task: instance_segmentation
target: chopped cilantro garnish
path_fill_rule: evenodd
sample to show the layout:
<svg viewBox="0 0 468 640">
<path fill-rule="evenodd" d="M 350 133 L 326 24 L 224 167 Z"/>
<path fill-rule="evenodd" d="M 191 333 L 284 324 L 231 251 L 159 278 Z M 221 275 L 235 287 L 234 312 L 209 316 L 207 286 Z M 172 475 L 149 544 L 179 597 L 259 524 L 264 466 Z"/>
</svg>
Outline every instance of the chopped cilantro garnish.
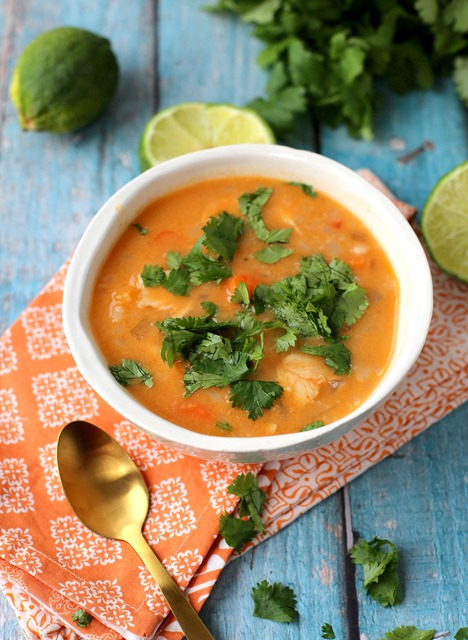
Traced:
<svg viewBox="0 0 468 640">
<path fill-rule="evenodd" d="M 254 420 L 263 415 L 263 410 L 271 407 L 275 399 L 280 398 L 283 393 L 283 389 L 279 384 L 275 382 L 255 380 L 242 380 L 232 384 L 230 399 L 233 407 L 237 407 L 246 410 L 250 419 Z"/>
<path fill-rule="evenodd" d="M 184 259 L 182 264 L 188 270 L 190 282 L 196 286 L 206 282 L 213 281 L 219 282 L 223 279 L 231 275 L 231 271 L 221 258 L 216 258 L 203 252 L 202 247 L 204 243 L 205 237 L 201 236 L 195 245 L 189 253 Z"/>
<path fill-rule="evenodd" d="M 310 184 L 294 181 L 290 181 L 288 184 L 299 188 L 308 196 L 313 198 L 317 197 L 317 193 Z"/>
<path fill-rule="evenodd" d="M 260 187 L 255 192 L 243 194 L 239 199 L 239 204 L 241 212 L 246 216 L 257 238 L 262 241 L 269 244 L 278 242 L 283 243 L 289 241 L 291 233 L 290 228 L 268 230 L 262 217 L 262 212 L 263 208 L 268 201 L 273 191 L 271 187 Z"/>
<path fill-rule="evenodd" d="M 253 615 L 257 617 L 274 621 L 290 623 L 297 617 L 298 613 L 296 608 L 297 602 L 296 597 L 292 589 L 288 586 L 284 586 L 281 582 L 270 584 L 266 579 L 254 586 L 251 593 L 254 603 Z"/>
<path fill-rule="evenodd" d="M 218 308 L 216 304 L 210 301 L 202 301 L 200 304 L 203 309 L 206 313 L 208 318 L 209 317 L 216 315 Z"/>
<path fill-rule="evenodd" d="M 334 640 L 336 636 L 335 635 L 333 627 L 330 623 L 324 623 L 322 626 L 322 637 L 326 640 Z"/>
<path fill-rule="evenodd" d="M 246 305 L 250 304 L 250 298 L 247 286 L 244 281 L 240 281 L 235 289 L 233 294 L 230 299 L 231 302 Z"/>
<path fill-rule="evenodd" d="M 141 235 L 147 235 L 148 233 L 148 229 L 142 226 L 138 223 L 133 223 L 131 226 L 135 227 Z"/>
<path fill-rule="evenodd" d="M 351 353 L 347 347 L 341 342 L 332 343 L 317 345 L 312 345 L 306 344 L 299 349 L 304 353 L 311 355 L 322 356 L 325 360 L 325 364 L 332 368 L 333 368 L 335 374 L 342 375 L 350 372 L 351 362 Z"/>
<path fill-rule="evenodd" d="M 163 269 L 159 265 L 145 264 L 140 275 L 142 281 L 145 287 L 155 287 L 159 285 L 166 280 L 166 275 Z"/>
<path fill-rule="evenodd" d="M 416 628 L 418 627 L 408 625 L 406 626 L 400 626 L 391 631 L 385 632 L 385 638 L 381 638 L 380 640 L 433 640 L 435 631 L 434 629 L 424 630 Z"/>
<path fill-rule="evenodd" d="M 92 616 L 84 611 L 83 609 L 78 609 L 72 613 L 71 616 L 72 621 L 76 622 L 78 626 L 83 628 L 89 626 L 92 620 Z"/>
<path fill-rule="evenodd" d="M 366 292 L 357 283 L 354 275 L 348 265 L 336 259 L 329 264 L 319 255 L 315 255 L 301 259 L 298 273 L 268 286 L 260 284 L 255 290 L 254 305 L 258 313 L 267 307 L 286 330 L 286 334 L 277 341 L 277 351 L 284 351 L 288 343 L 294 344 L 293 333 L 305 337 L 320 336 L 326 340 L 341 340 L 339 330 L 343 324 L 352 325 L 364 312 L 368 304 Z M 338 369 L 343 370 L 346 350 L 341 346 L 332 348 L 341 355 Z"/>
<path fill-rule="evenodd" d="M 306 425 L 300 429 L 300 432 L 304 432 L 317 429 L 323 427 L 325 423 L 321 420 L 315 420 L 315 421 Z"/>
<path fill-rule="evenodd" d="M 277 383 L 243 379 L 256 368 L 258 362 L 263 358 L 263 333 L 266 328 L 270 328 L 273 324 L 256 320 L 250 312 L 238 314 L 234 320 L 226 322 L 218 322 L 208 316 L 180 318 L 169 318 L 156 324 L 166 335 L 163 340 L 161 354 L 163 360 L 171 366 L 179 356 L 188 362 L 184 377 L 185 395 L 187 397 L 199 389 L 204 389 L 214 386 L 220 387 L 231 386 L 231 394 L 230 399 L 234 407 L 238 407 L 248 411 L 249 418 L 254 420 L 263 414 L 263 409 L 271 407 L 275 399 L 281 396 L 283 389 Z"/>
<path fill-rule="evenodd" d="M 364 589 L 383 607 L 400 603 L 403 597 L 398 575 L 398 552 L 394 544 L 387 540 L 375 537 L 369 542 L 362 539 L 350 549 L 351 559 L 353 563 L 362 565 L 364 572 Z M 386 546 L 390 550 L 385 550 Z"/>
<path fill-rule="evenodd" d="M 141 274 L 141 279 L 145 287 L 152 287 L 161 286 L 175 295 L 187 295 L 192 287 L 211 281 L 219 282 L 231 275 L 231 271 L 227 265 L 225 260 L 232 260 L 237 244 L 237 240 L 243 228 L 243 221 L 232 214 L 223 212 L 217 216 L 212 216 L 203 228 L 204 232 L 186 257 L 175 251 L 169 251 L 166 258 L 169 269 L 168 273 L 160 266 L 151 264 L 145 265 Z M 202 247 L 209 249 L 207 254 Z"/>
<path fill-rule="evenodd" d="M 113 364 L 108 367 L 113 376 L 120 384 L 124 386 L 138 383 L 142 383 L 150 389 L 153 385 L 153 375 L 136 362 L 136 361 L 128 359 L 122 359 L 122 365 Z"/>
<path fill-rule="evenodd" d="M 255 259 L 261 262 L 268 264 L 272 264 L 292 254 L 293 250 L 287 248 L 279 244 L 271 244 L 258 251 L 254 255 Z"/>
<path fill-rule="evenodd" d="M 232 425 L 227 422 L 223 422 L 220 421 L 216 422 L 216 426 L 221 429 L 225 431 L 231 432 L 233 429 Z"/>
<path fill-rule="evenodd" d="M 239 552 L 245 544 L 255 538 L 258 533 L 265 531 L 263 524 L 260 517 L 262 513 L 266 499 L 266 493 L 259 487 L 257 478 L 250 472 L 246 474 L 239 474 L 233 482 L 227 488 L 227 492 L 240 498 L 239 507 L 239 513 L 240 517 L 233 516 L 226 513 L 222 514 L 220 518 L 220 532 L 227 544 Z"/>
<path fill-rule="evenodd" d="M 232 260 L 237 247 L 237 241 L 242 231 L 244 224 L 243 220 L 227 212 L 223 212 L 216 216 L 212 216 L 209 220 L 203 227 L 204 235 L 203 244 L 208 250 L 228 261 Z"/>
</svg>

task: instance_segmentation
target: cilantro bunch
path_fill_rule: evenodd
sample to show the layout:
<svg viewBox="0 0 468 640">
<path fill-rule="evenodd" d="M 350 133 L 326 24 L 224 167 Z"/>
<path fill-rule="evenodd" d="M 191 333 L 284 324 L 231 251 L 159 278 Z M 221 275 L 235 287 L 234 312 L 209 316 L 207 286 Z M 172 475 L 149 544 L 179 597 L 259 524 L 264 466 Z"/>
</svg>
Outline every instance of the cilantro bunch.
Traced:
<svg viewBox="0 0 468 640">
<path fill-rule="evenodd" d="M 395 0 L 388 2 L 368 2 L 362 0 L 268 0 L 218 0 L 209 10 L 217 11 L 224 10 L 238 14 L 245 21 L 254 25 L 253 35 L 266 44 L 256 60 L 261 68 L 269 69 L 266 96 L 257 98 L 249 105 L 264 117 L 280 136 L 290 129 L 296 115 L 308 112 L 313 121 L 334 127 L 346 124 L 351 135 L 367 139 L 373 136 L 373 119 L 380 101 L 378 87 L 380 80 L 397 93 L 429 89 L 437 76 L 452 74 L 460 98 L 468 105 L 468 5 L 465 0 Z"/>
</svg>

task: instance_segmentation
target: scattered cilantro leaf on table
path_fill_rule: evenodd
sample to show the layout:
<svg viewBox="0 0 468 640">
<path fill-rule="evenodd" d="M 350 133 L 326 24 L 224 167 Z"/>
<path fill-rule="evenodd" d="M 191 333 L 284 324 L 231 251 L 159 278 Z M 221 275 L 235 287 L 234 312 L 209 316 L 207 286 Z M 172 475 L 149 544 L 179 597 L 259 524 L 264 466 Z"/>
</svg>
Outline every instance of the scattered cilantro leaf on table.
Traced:
<svg viewBox="0 0 468 640">
<path fill-rule="evenodd" d="M 119 384 L 123 386 L 139 383 L 143 383 L 146 387 L 151 388 L 153 385 L 153 375 L 134 360 L 126 359 L 122 359 L 122 365 L 113 364 L 115 365 L 109 365 L 109 370 Z"/>
<path fill-rule="evenodd" d="M 378 640 L 432 640 L 434 636 L 435 631 L 434 629 L 426 630 L 421 630 L 414 626 L 407 625 L 405 626 L 400 626 L 391 631 L 386 632 L 384 638 Z"/>
<path fill-rule="evenodd" d="M 284 585 L 280 582 L 271 584 L 265 579 L 253 587 L 251 593 L 254 603 L 253 615 L 257 617 L 274 621 L 290 623 L 297 617 L 298 613 L 296 608 L 297 602 L 294 592 L 290 587 Z"/>
<path fill-rule="evenodd" d="M 330 623 L 324 623 L 322 626 L 322 637 L 326 640 L 334 640 L 336 636 L 334 632 L 333 627 Z"/>
<path fill-rule="evenodd" d="M 228 11 L 240 16 L 242 20 L 253 25 L 253 36 L 265 44 L 257 58 L 258 65 L 268 71 L 265 94 L 252 101 L 249 105 L 267 120 L 279 137 L 290 130 L 298 116 L 306 113 L 313 121 L 333 127 L 345 124 L 350 134 L 365 139 L 373 138 L 373 121 L 381 103 L 380 88 L 381 82 L 397 93 L 431 88 L 438 76 L 452 75 L 460 99 L 468 106 L 468 17 L 462 0 L 449 0 L 443 3 L 421 0 L 411 3 L 399 0 L 389 3 L 364 3 L 354 0 L 344 3 L 315 3 L 312 8 L 295 0 L 269 0 L 259 3 L 255 0 L 219 0 L 206 8 L 212 11 Z"/>
<path fill-rule="evenodd" d="M 350 549 L 350 556 L 353 563 L 361 565 L 364 571 L 364 589 L 383 607 L 400 603 L 404 599 L 398 575 L 398 552 L 395 545 L 387 540 L 375 537 L 370 541 L 360 540 Z"/>
<path fill-rule="evenodd" d="M 468 640 L 468 627 L 461 627 L 454 635 L 455 640 Z"/>
<path fill-rule="evenodd" d="M 257 534 L 265 531 L 261 517 L 264 507 L 266 499 L 266 494 L 259 486 L 257 478 L 250 472 L 246 474 L 239 474 L 235 479 L 227 488 L 227 492 L 240 498 L 239 507 L 239 518 L 224 512 L 220 518 L 220 532 L 227 544 L 239 552 L 246 543 L 255 538 Z"/>
<path fill-rule="evenodd" d="M 223 513 L 220 517 L 219 525 L 220 529 L 220 533 L 228 546 L 235 549 L 239 554 L 244 545 L 246 544 L 256 537 L 258 533 L 258 531 L 253 521 L 246 519 L 243 520 L 231 515 L 227 513 Z"/>
<path fill-rule="evenodd" d="M 263 533 L 265 529 L 260 516 L 262 514 L 266 500 L 266 493 L 259 487 L 257 478 L 250 472 L 246 474 L 239 474 L 230 486 L 228 486 L 228 492 L 240 498 L 239 509 L 239 513 L 241 517 L 248 516 L 255 524 L 258 530 Z"/>
<path fill-rule="evenodd" d="M 89 626 L 92 620 L 92 616 L 84 611 L 83 609 L 78 609 L 72 613 L 71 616 L 72 621 L 76 622 L 78 626 L 83 628 Z"/>
</svg>

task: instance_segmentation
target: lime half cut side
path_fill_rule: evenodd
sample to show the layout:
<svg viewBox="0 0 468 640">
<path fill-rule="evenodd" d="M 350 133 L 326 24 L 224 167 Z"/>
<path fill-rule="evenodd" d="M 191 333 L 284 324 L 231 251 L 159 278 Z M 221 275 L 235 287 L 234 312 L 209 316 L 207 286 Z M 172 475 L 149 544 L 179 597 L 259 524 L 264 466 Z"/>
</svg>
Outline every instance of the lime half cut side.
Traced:
<svg viewBox="0 0 468 640">
<path fill-rule="evenodd" d="M 421 221 L 421 229 L 424 240 L 432 257 L 441 269 L 465 282 L 468 282 L 468 162 L 464 162 L 442 177 L 432 190 L 422 212 Z"/>
<path fill-rule="evenodd" d="M 138 152 L 141 170 L 143 171 L 164 161 L 190 152 L 225 145 L 249 143 L 275 143 L 274 134 L 266 122 L 253 110 L 226 104 L 211 104 L 199 102 L 190 102 L 172 106 L 155 114 L 146 125 L 140 140 Z"/>
</svg>

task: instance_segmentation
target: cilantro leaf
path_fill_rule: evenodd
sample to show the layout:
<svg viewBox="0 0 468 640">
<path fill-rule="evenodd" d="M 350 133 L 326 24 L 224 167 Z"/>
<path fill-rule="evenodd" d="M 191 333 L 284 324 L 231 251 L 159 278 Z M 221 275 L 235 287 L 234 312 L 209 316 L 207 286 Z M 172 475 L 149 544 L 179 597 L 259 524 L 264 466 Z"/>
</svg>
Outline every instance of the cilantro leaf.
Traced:
<svg viewBox="0 0 468 640">
<path fill-rule="evenodd" d="M 151 388 L 153 385 L 153 375 L 136 362 L 136 361 L 128 359 L 122 359 L 122 365 L 113 364 L 108 367 L 111 373 L 119 384 L 123 386 L 139 383 L 143 383 L 146 387 Z"/>
<path fill-rule="evenodd" d="M 253 615 L 257 617 L 274 621 L 290 623 L 297 617 L 298 613 L 296 608 L 297 602 L 296 597 L 292 589 L 288 586 L 284 586 L 281 582 L 270 584 L 266 579 L 254 586 L 251 593 L 254 603 Z"/>
<path fill-rule="evenodd" d="M 213 281 L 219 282 L 223 279 L 231 275 L 231 271 L 227 265 L 223 263 L 221 259 L 217 259 L 204 253 L 202 249 L 205 237 L 201 236 L 190 252 L 183 260 L 183 265 L 188 269 L 190 282 L 196 286 L 206 282 Z"/>
<path fill-rule="evenodd" d="M 264 248 L 254 253 L 254 258 L 259 261 L 268 264 L 272 264 L 292 254 L 293 250 L 287 248 L 279 244 L 270 244 Z"/>
<path fill-rule="evenodd" d="M 375 537 L 369 542 L 361 539 L 350 549 L 350 556 L 353 563 L 362 565 L 364 572 L 364 587 L 371 597 L 384 607 L 400 603 L 403 597 L 398 575 L 398 553 L 394 544 L 387 540 Z M 390 548 L 387 552 L 384 547 Z"/>
<path fill-rule="evenodd" d="M 468 640 L 468 627 L 461 627 L 454 635 L 455 640 Z"/>
<path fill-rule="evenodd" d="M 239 199 L 240 212 L 246 216 L 257 238 L 262 241 L 269 244 L 277 242 L 288 242 L 292 230 L 288 228 L 268 230 L 262 217 L 262 212 L 263 208 L 270 198 L 273 191 L 271 187 L 259 187 L 255 192 L 243 194 Z"/>
<path fill-rule="evenodd" d="M 233 430 L 233 426 L 229 423 L 227 422 L 223 422 L 219 421 L 215 423 L 217 427 L 225 431 L 231 432 Z"/>
<path fill-rule="evenodd" d="M 233 548 L 239 553 L 243 547 L 243 546 L 255 538 L 258 533 L 255 523 L 247 518 L 243 520 L 235 517 L 225 512 L 220 517 L 219 528 L 220 526 L 220 533 L 228 545 Z"/>
<path fill-rule="evenodd" d="M 245 0 L 219 0 L 211 10 L 227 10 L 239 15 L 242 20 L 253 24 L 253 35 L 264 44 L 256 61 L 268 74 L 264 95 L 253 100 L 249 105 L 268 121 L 279 137 L 290 131 L 302 115 L 307 114 L 312 121 L 334 127 L 346 124 L 350 135 L 370 139 L 373 135 L 373 119 L 381 104 L 379 93 L 382 80 L 394 91 L 401 92 L 432 87 L 435 77 L 452 73 L 455 58 L 467 55 L 468 10 L 466 0 L 448 0 L 444 2 L 433 0 L 417 0 L 413 3 L 384 2 L 363 4 L 360 0 L 350 0 L 345 3 L 314 2 L 310 4 L 290 1 L 266 0 L 259 2 Z M 456 83 L 462 90 L 466 83 L 459 67 Z"/>
<path fill-rule="evenodd" d="M 145 287 L 156 287 L 166 280 L 166 275 L 163 269 L 159 265 L 145 264 L 140 275 L 142 281 Z"/>
<path fill-rule="evenodd" d="M 325 364 L 333 369 L 335 374 L 342 375 L 350 372 L 351 366 L 351 353 L 347 347 L 341 342 L 327 344 L 313 345 L 308 344 L 301 347 L 301 352 L 311 355 L 315 355 L 323 357 L 325 360 Z"/>
<path fill-rule="evenodd" d="M 259 487 L 257 478 L 250 472 L 245 475 L 240 473 L 233 482 L 227 489 L 229 493 L 240 498 L 239 511 L 241 517 L 248 516 L 255 523 L 256 527 L 259 532 L 264 532 L 265 530 L 263 523 L 260 516 L 263 511 L 267 496 L 265 492 Z"/>
<path fill-rule="evenodd" d="M 287 184 L 297 187 L 303 191 L 305 195 L 308 195 L 309 197 L 313 198 L 317 197 L 317 193 L 310 184 L 295 181 L 291 181 Z"/>
<path fill-rule="evenodd" d="M 332 625 L 328 623 L 324 623 L 322 626 L 322 638 L 326 639 L 327 640 L 334 640 L 336 637 Z"/>
<path fill-rule="evenodd" d="M 235 289 L 233 294 L 230 299 L 231 302 L 241 304 L 248 305 L 250 302 L 250 298 L 248 290 L 246 285 L 244 281 L 240 281 Z"/>
<path fill-rule="evenodd" d="M 306 425 L 300 429 L 300 432 L 303 432 L 313 430 L 320 428 L 324 426 L 324 422 L 321 420 L 315 420 L 315 421 Z"/>
<path fill-rule="evenodd" d="M 206 313 L 208 318 L 213 316 L 217 314 L 218 308 L 216 304 L 210 301 L 201 301 L 200 305 Z"/>
<path fill-rule="evenodd" d="M 131 227 L 132 226 L 135 227 L 141 235 L 147 235 L 149 230 L 138 223 L 132 223 Z"/>
<path fill-rule="evenodd" d="M 246 410 L 250 419 L 254 420 L 263 415 L 263 410 L 271 407 L 275 399 L 280 398 L 283 392 L 283 388 L 275 382 L 262 381 L 256 380 L 242 380 L 231 384 L 231 389 L 230 400 L 233 407 Z"/>
<path fill-rule="evenodd" d="M 243 220 L 227 212 L 223 212 L 216 216 L 212 216 L 206 224 L 202 228 L 204 232 L 203 245 L 210 251 L 220 256 L 228 261 L 232 260 L 237 247 L 237 241 L 242 231 L 244 224 Z"/>
<path fill-rule="evenodd" d="M 380 640 L 432 640 L 434 636 L 435 630 L 433 629 L 427 630 L 423 630 L 419 629 L 414 626 L 400 626 L 391 631 L 385 632 L 385 638 L 381 638 Z"/>
<path fill-rule="evenodd" d="M 82 609 L 78 609 L 72 613 L 71 616 L 72 621 L 76 622 L 78 626 L 83 628 L 89 626 L 92 620 L 92 616 L 86 612 Z"/>
<path fill-rule="evenodd" d="M 199 389 L 206 389 L 214 386 L 219 387 L 224 387 L 243 378 L 250 373 L 249 362 L 249 354 L 241 351 L 233 351 L 229 340 L 215 334 L 207 334 L 192 352 L 190 356 L 190 366 L 186 369 L 183 380 L 185 388 L 185 397 L 189 396 Z"/>
</svg>

